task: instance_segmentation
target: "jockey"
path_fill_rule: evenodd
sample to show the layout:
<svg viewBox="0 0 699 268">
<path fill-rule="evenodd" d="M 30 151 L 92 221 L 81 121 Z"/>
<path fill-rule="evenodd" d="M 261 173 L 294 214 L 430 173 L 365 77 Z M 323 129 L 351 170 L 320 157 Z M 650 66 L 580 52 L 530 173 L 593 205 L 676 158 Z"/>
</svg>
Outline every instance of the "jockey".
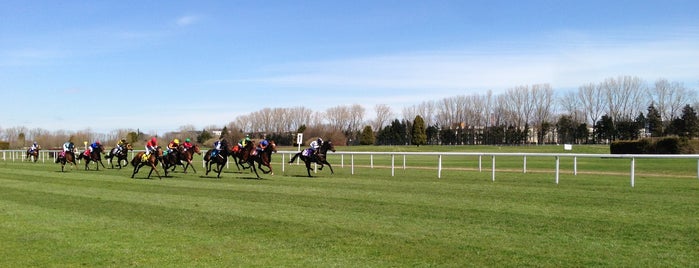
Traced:
<svg viewBox="0 0 699 268">
<path fill-rule="evenodd" d="M 179 139 L 176 138 L 170 142 L 167 146 L 168 150 L 167 151 L 168 154 L 173 153 L 171 152 L 176 151 L 179 145 Z"/>
<path fill-rule="evenodd" d="M 193 143 L 192 145 L 190 138 L 186 138 L 184 143 L 182 144 L 185 149 L 188 150 L 192 148 L 193 147 Z"/>
<path fill-rule="evenodd" d="M 65 156 L 66 153 L 68 153 L 72 154 L 74 159 L 75 159 L 74 148 L 74 143 L 70 141 L 68 141 L 63 144 L 63 155 Z"/>
<path fill-rule="evenodd" d="M 266 148 L 269 144 L 269 142 L 265 139 L 261 141 L 260 142 L 258 145 L 259 148 L 263 150 L 266 149 Z"/>
<path fill-rule="evenodd" d="M 119 154 L 126 145 L 127 144 L 126 139 L 122 138 L 123 139 L 119 140 L 115 148 L 115 154 Z"/>
<path fill-rule="evenodd" d="M 215 142 L 214 142 L 213 146 L 214 146 L 212 153 L 212 157 L 214 157 L 219 153 L 221 152 L 223 143 L 223 139 L 220 139 Z"/>
<path fill-rule="evenodd" d="M 323 142 L 322 138 L 319 137 L 317 140 L 311 142 L 310 144 L 310 148 L 309 149 L 313 152 L 311 153 L 315 154 L 317 153 L 317 149 L 321 146 Z"/>
<path fill-rule="evenodd" d="M 39 146 L 37 142 L 35 140 L 32 145 L 29 149 L 29 153 L 33 153 L 35 150 L 39 148 Z"/>
<path fill-rule="evenodd" d="M 85 152 L 91 155 L 93 151 L 97 148 L 101 146 L 101 144 L 99 140 L 96 141 L 89 146 L 87 151 L 89 152 Z"/>
<path fill-rule="evenodd" d="M 245 138 L 241 139 L 239 142 L 239 143 L 241 146 L 241 148 L 244 148 L 247 144 L 247 143 L 251 141 L 250 137 L 248 136 L 250 135 L 246 135 Z"/>
<path fill-rule="evenodd" d="M 63 152 L 70 152 L 72 153 L 74 149 L 74 144 L 72 142 L 68 141 L 63 144 Z"/>
<path fill-rule="evenodd" d="M 157 139 L 154 137 L 153 137 L 146 143 L 145 148 L 145 155 L 150 155 L 151 152 L 156 150 L 157 144 Z"/>
<path fill-rule="evenodd" d="M 257 147 L 258 154 L 260 152 L 263 152 L 269 144 L 269 142 L 265 139 L 264 139 L 260 141 Z"/>
</svg>

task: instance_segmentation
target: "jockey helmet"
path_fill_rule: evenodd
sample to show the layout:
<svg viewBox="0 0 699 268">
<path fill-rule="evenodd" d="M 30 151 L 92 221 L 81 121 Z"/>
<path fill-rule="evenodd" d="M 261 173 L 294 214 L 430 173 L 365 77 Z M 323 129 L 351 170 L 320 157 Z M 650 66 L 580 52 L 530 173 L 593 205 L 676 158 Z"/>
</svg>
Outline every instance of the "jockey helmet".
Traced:
<svg viewBox="0 0 699 268">
<path fill-rule="evenodd" d="M 151 140 L 152 144 L 153 143 L 157 142 L 156 138 L 154 137 L 152 137 Z"/>
<path fill-rule="evenodd" d="M 100 145 L 101 144 L 99 140 L 98 139 L 95 143 L 98 145 Z"/>
<path fill-rule="evenodd" d="M 186 138 L 185 141 L 186 142 L 190 142 L 191 141 L 190 138 Z"/>
<path fill-rule="evenodd" d="M 263 140 L 259 143 L 263 146 L 267 146 L 268 145 L 268 141 L 267 140 Z"/>
<path fill-rule="evenodd" d="M 122 138 L 121 141 L 124 143 L 126 143 L 126 139 Z"/>
<path fill-rule="evenodd" d="M 319 137 L 317 140 L 317 141 L 319 144 L 323 142 L 322 138 Z"/>
<path fill-rule="evenodd" d="M 172 141 L 176 144 L 179 144 L 179 139 L 174 139 L 174 141 Z"/>
<path fill-rule="evenodd" d="M 37 144 L 36 140 L 34 143 L 33 141 L 33 145 L 37 145 Z"/>
</svg>

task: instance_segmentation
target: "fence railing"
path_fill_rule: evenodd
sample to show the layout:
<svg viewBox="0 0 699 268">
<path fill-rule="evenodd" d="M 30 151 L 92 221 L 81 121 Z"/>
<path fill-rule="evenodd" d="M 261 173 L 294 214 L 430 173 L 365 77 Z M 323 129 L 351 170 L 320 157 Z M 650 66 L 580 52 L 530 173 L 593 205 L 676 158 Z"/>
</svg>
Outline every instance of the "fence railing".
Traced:
<svg viewBox="0 0 699 268">
<path fill-rule="evenodd" d="M 631 187 L 635 187 L 635 179 L 636 159 L 697 159 L 697 177 L 699 180 L 699 155 L 695 154 L 689 155 L 645 154 L 586 154 L 564 153 L 490 153 L 468 152 L 336 152 L 334 153 L 330 152 L 331 162 L 335 164 L 334 155 L 340 155 L 340 167 L 345 168 L 346 155 L 349 157 L 349 165 L 351 170 L 351 174 L 355 175 L 355 156 L 362 155 L 369 156 L 370 168 L 374 168 L 374 155 L 387 155 L 391 157 L 391 176 L 395 176 L 396 162 L 396 156 L 402 156 L 402 169 L 406 169 L 407 165 L 406 156 L 433 156 L 437 157 L 436 171 L 437 171 L 437 178 L 441 178 L 443 169 L 442 161 L 444 156 L 467 156 L 478 157 L 478 168 L 479 172 L 483 172 L 483 157 L 490 158 L 491 162 L 491 178 L 494 182 L 496 178 L 496 157 L 522 157 L 523 161 L 523 172 L 527 174 L 527 157 L 549 157 L 555 159 L 555 183 L 558 184 L 560 179 L 560 158 L 573 158 L 573 174 L 578 175 L 578 158 L 595 158 L 630 159 L 629 170 Z M 5 161 L 29 161 L 26 157 L 26 150 L 0 150 L 1 159 Z M 54 161 L 57 154 L 61 150 L 40 150 L 38 161 Z M 282 158 L 281 163 L 283 172 L 285 171 L 287 163 L 286 157 L 298 153 L 298 151 L 278 151 Z M 129 152 L 131 158 L 138 152 L 144 150 L 134 150 Z M 205 164 L 202 158 L 202 165 L 206 165 Z"/>
<path fill-rule="evenodd" d="M 374 161 L 373 157 L 376 155 L 387 155 L 391 157 L 391 176 L 395 176 L 396 162 L 396 156 L 402 156 L 402 168 L 406 170 L 406 157 L 410 155 L 429 156 L 433 156 L 437 157 L 436 171 L 437 171 L 437 178 L 441 178 L 443 169 L 442 161 L 444 156 L 467 156 L 478 157 L 478 168 L 479 172 L 483 172 L 483 157 L 490 158 L 491 162 L 491 178 L 494 182 L 496 178 L 496 157 L 521 157 L 523 160 L 523 172 L 527 174 L 527 157 L 551 157 L 555 162 L 555 183 L 559 185 L 560 177 L 560 158 L 573 158 L 573 174 L 578 175 L 578 158 L 597 158 L 630 159 L 629 170 L 631 187 L 635 187 L 635 179 L 636 159 L 697 159 L 697 177 L 699 180 L 699 155 L 693 154 L 693 155 L 639 154 L 585 154 L 563 153 L 490 153 L 468 152 L 336 152 L 334 153 L 330 152 L 329 157 L 332 155 L 340 155 L 340 163 L 343 168 L 345 164 L 345 156 L 349 156 L 349 163 L 351 170 L 351 174 L 354 174 L 356 155 L 369 155 L 370 168 L 374 168 Z M 282 154 L 293 154 L 298 153 L 295 151 L 278 151 Z M 282 165 L 283 171 L 285 162 L 282 156 Z"/>
</svg>

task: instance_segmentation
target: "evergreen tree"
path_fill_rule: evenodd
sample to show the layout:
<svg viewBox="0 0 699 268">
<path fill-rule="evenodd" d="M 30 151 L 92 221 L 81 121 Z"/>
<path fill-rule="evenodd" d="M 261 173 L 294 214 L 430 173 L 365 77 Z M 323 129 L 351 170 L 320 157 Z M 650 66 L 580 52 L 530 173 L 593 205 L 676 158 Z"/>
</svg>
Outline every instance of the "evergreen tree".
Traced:
<svg viewBox="0 0 699 268">
<path fill-rule="evenodd" d="M 650 132 L 652 137 L 659 137 L 663 135 L 663 124 L 662 119 L 660 113 L 652 103 L 648 108 L 647 112 L 647 116 L 645 121 L 648 132 Z"/>
<path fill-rule="evenodd" d="M 205 143 L 207 141 L 213 137 L 212 134 L 205 129 L 197 136 L 197 142 L 201 144 Z"/>
<path fill-rule="evenodd" d="M 372 128 L 372 127 L 368 125 L 366 126 L 365 126 L 361 134 L 360 139 L 360 145 L 372 145 L 375 143 L 375 139 Z"/>
<path fill-rule="evenodd" d="M 412 129 L 411 133 L 412 133 L 411 143 L 418 146 L 427 144 L 427 137 L 424 120 L 423 119 L 420 115 L 417 115 L 414 120 L 412 125 Z"/>
<path fill-rule="evenodd" d="M 610 142 L 615 140 L 617 132 L 611 117 L 607 115 L 603 115 L 601 119 L 597 122 L 595 126 L 596 134 L 598 140 L 607 140 Z"/>
<path fill-rule="evenodd" d="M 681 133 L 683 137 L 691 138 L 696 137 L 699 132 L 699 119 L 697 118 L 697 114 L 695 110 L 689 105 L 685 105 L 682 111 L 681 118 L 683 122 L 684 128 Z"/>
</svg>

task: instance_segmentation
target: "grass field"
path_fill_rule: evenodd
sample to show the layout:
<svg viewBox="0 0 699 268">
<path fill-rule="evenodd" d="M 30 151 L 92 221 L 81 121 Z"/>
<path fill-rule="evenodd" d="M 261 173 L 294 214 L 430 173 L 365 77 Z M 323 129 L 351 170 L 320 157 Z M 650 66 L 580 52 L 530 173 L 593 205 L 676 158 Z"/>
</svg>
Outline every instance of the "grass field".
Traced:
<svg viewBox="0 0 699 268">
<path fill-rule="evenodd" d="M 522 159 L 517 157 L 497 159 L 498 179 L 492 183 L 489 172 L 477 172 L 477 159 L 470 157 L 445 158 L 442 178 L 437 180 L 435 157 L 409 157 L 409 169 L 397 169 L 394 177 L 390 175 L 388 156 L 374 157 L 375 169 L 368 168 L 369 156 L 355 158 L 355 175 L 351 174 L 347 158 L 342 169 L 337 156 L 330 155 L 336 174 L 323 170 L 308 179 L 302 166 L 286 166 L 286 172 L 281 172 L 280 158 L 275 155 L 275 175 L 258 180 L 248 172 L 238 173 L 234 168 L 223 171 L 221 180 L 204 176 L 200 165 L 197 174 L 174 173 L 170 178 L 145 180 L 145 170 L 130 179 L 132 169 L 91 171 L 77 170 L 61 173 L 58 164 L 0 161 L 0 267 L 53 266 L 251 266 L 355 267 L 436 266 L 442 267 L 525 266 L 551 267 L 556 266 L 697 267 L 699 259 L 699 191 L 696 160 L 638 160 L 636 188 L 629 187 L 628 159 L 578 159 L 580 172 L 576 177 L 571 174 L 572 159 L 561 159 L 562 179 L 558 186 L 552 180 L 553 162 L 550 158 L 528 158 L 528 173 L 522 173 Z M 395 151 L 412 151 L 414 147 L 388 147 Z M 490 160 L 484 159 L 483 167 L 489 170 Z M 546 147 L 531 152 L 559 150 Z M 517 150 L 503 147 L 488 150 Z"/>
</svg>

